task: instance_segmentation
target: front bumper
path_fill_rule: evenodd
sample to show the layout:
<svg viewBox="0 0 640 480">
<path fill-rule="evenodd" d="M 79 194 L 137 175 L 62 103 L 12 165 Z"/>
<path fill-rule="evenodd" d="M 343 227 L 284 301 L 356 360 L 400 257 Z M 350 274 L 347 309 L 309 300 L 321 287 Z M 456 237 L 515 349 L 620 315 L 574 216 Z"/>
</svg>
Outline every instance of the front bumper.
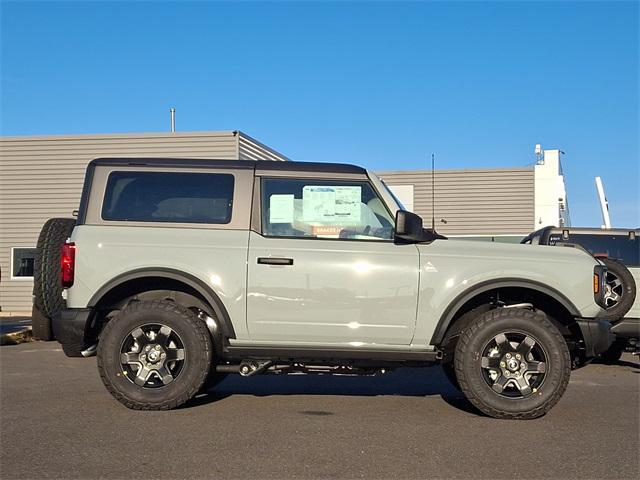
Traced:
<svg viewBox="0 0 640 480">
<path fill-rule="evenodd" d="M 596 319 L 578 318 L 576 322 L 581 331 L 584 342 L 584 353 L 587 358 L 592 358 L 608 350 L 615 339 L 615 335 L 611 331 L 611 323 L 606 320 Z"/>
<path fill-rule="evenodd" d="M 52 327 L 54 335 L 58 342 L 63 345 L 69 347 L 69 351 L 75 350 L 78 351 L 88 348 L 92 342 L 90 340 L 91 336 L 94 313 L 93 309 L 75 308 L 68 308 L 61 310 L 60 314 L 52 319 Z"/>
</svg>

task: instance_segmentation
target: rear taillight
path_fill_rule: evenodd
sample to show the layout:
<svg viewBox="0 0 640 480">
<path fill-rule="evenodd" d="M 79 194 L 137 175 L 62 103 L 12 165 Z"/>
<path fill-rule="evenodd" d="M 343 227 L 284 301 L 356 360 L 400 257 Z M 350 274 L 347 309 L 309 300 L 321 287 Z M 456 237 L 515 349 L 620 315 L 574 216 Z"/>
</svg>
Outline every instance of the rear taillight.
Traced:
<svg viewBox="0 0 640 480">
<path fill-rule="evenodd" d="M 66 243 L 62 246 L 61 257 L 61 282 L 63 288 L 68 288 L 72 286 L 74 282 L 75 258 L 75 254 L 76 248 L 74 243 Z"/>
</svg>

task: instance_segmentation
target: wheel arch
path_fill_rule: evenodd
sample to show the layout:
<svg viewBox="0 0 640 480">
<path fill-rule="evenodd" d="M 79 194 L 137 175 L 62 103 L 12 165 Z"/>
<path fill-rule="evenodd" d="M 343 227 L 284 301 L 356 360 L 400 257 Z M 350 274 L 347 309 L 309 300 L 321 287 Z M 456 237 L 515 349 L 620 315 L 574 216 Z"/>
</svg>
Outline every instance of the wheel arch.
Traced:
<svg viewBox="0 0 640 480">
<path fill-rule="evenodd" d="M 485 299 L 494 292 L 498 293 L 503 292 L 518 292 L 523 295 L 530 294 L 539 299 L 551 299 L 555 310 L 559 308 L 563 309 L 565 314 L 574 318 L 580 316 L 579 310 L 565 295 L 553 288 L 533 280 L 519 279 L 502 279 L 497 281 L 493 280 L 487 281 L 474 285 L 458 295 L 450 304 L 440 317 L 431 339 L 431 345 L 441 345 L 449 330 L 455 323 L 457 319 L 461 318 L 464 314 L 485 303 Z"/>
<path fill-rule="evenodd" d="M 222 335 L 227 338 L 235 338 L 235 332 L 228 312 L 220 298 L 214 290 L 204 282 L 191 274 L 168 268 L 142 268 L 125 273 L 110 280 L 97 290 L 88 303 L 88 307 L 100 310 L 108 307 L 116 301 L 150 291 L 164 291 L 181 292 L 197 299 L 214 315 L 219 324 Z"/>
</svg>

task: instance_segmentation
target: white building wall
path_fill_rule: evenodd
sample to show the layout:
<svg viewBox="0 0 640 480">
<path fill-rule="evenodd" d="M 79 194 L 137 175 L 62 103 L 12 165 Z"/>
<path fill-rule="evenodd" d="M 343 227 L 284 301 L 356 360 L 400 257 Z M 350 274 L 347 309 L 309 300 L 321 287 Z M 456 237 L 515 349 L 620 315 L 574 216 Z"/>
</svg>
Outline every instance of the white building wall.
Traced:
<svg viewBox="0 0 640 480">
<path fill-rule="evenodd" d="M 534 229 L 538 229 L 549 225 L 558 226 L 568 226 L 570 222 L 567 197 L 564 179 L 562 172 L 560 156 L 562 152 L 557 149 L 553 150 L 544 150 L 542 158 L 536 164 L 534 170 L 534 202 L 535 220 Z"/>
</svg>

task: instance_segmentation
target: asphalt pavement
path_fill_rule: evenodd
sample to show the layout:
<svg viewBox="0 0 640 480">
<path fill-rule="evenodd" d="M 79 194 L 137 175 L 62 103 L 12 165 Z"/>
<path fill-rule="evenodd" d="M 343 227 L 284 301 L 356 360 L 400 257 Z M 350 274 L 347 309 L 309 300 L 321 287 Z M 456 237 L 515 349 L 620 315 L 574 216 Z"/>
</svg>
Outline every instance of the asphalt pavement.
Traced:
<svg viewBox="0 0 640 480">
<path fill-rule="evenodd" d="M 229 377 L 211 393 L 198 397 L 182 408 L 167 412 L 141 412 L 128 410 L 111 397 L 100 382 L 94 358 L 67 359 L 56 343 L 39 342 L 0 347 L 0 478 L 36 478 L 249 478 L 281 479 L 296 478 L 563 478 L 639 478 L 640 394 L 640 365 L 637 358 L 626 354 L 618 365 L 593 364 L 574 372 L 568 390 L 559 404 L 545 417 L 530 421 L 498 421 L 479 415 L 446 380 L 439 367 L 400 370 L 378 377 L 262 376 L 251 378 Z"/>
</svg>

